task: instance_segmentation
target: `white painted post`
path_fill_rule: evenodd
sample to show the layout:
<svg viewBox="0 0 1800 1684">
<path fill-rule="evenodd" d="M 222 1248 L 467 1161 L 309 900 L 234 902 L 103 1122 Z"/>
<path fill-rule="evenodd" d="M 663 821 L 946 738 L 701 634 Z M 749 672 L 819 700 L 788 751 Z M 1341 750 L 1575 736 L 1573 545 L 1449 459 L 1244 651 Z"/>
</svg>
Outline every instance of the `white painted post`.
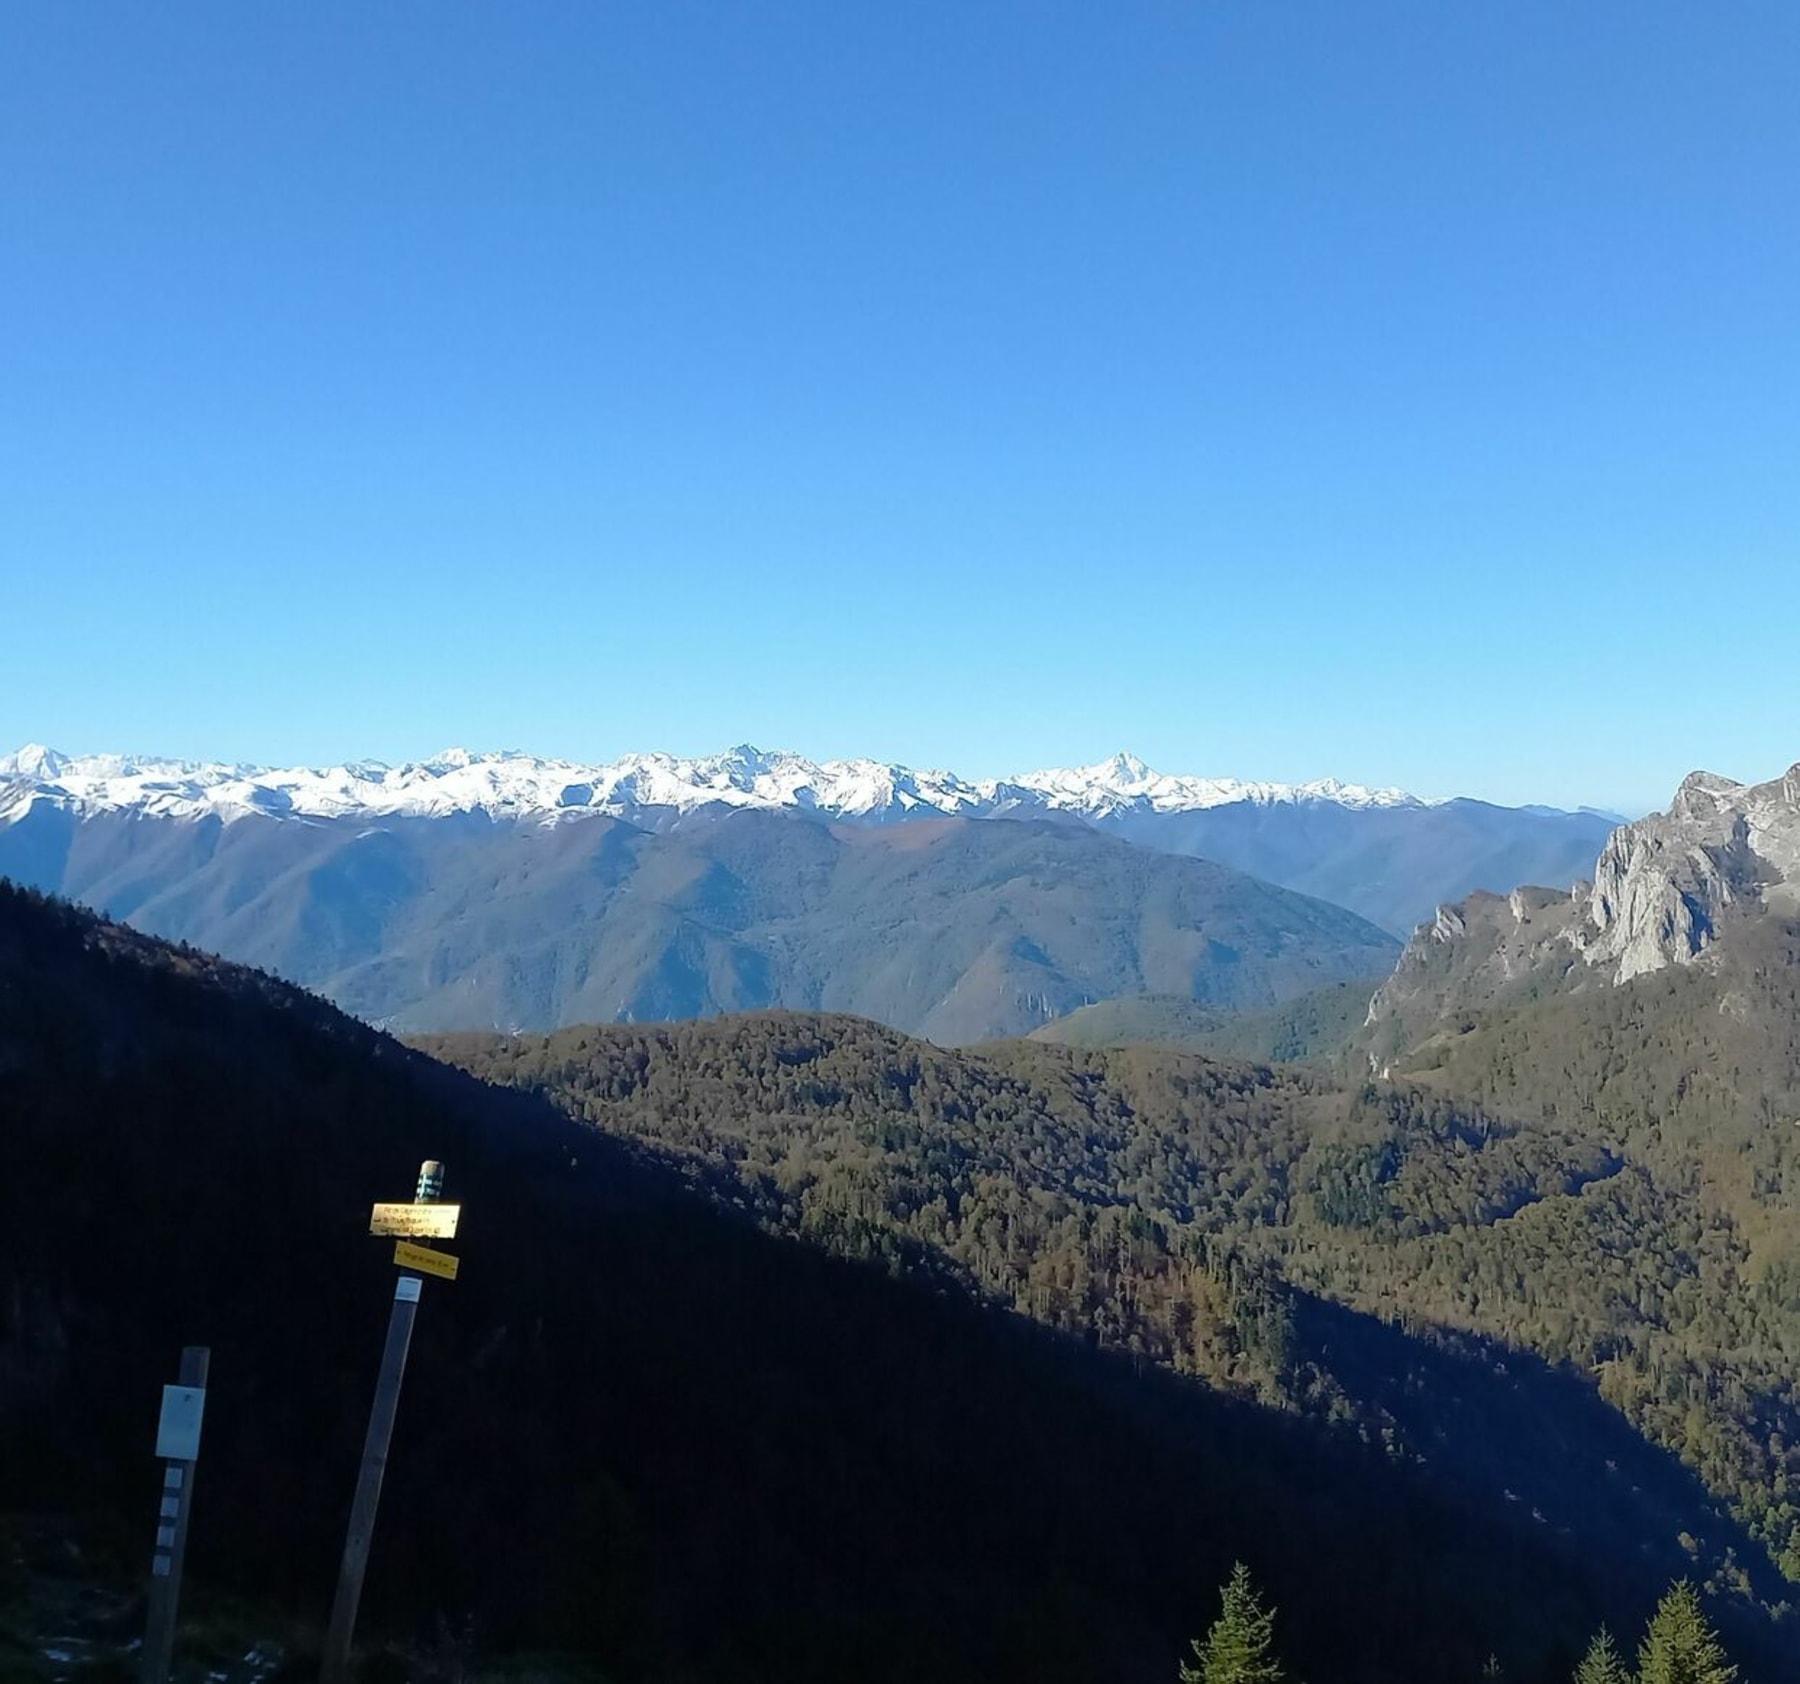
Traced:
<svg viewBox="0 0 1800 1684">
<path fill-rule="evenodd" d="M 170 1667 L 209 1369 L 210 1351 L 204 1347 L 183 1348 L 177 1385 L 165 1387 L 155 1453 L 166 1461 L 149 1589 L 149 1608 L 141 1671 L 142 1684 L 167 1684 Z"/>
</svg>

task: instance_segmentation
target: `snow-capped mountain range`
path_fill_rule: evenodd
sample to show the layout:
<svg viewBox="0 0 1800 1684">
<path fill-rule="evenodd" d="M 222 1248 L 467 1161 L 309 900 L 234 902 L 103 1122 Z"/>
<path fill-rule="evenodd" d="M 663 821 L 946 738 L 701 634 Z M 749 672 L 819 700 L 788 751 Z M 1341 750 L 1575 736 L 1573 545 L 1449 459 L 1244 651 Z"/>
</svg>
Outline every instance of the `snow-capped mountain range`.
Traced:
<svg viewBox="0 0 1800 1684">
<path fill-rule="evenodd" d="M 796 754 L 741 746 L 717 755 L 688 759 L 662 753 L 635 754 L 598 766 L 511 752 L 479 754 L 455 748 L 426 761 L 394 765 L 371 761 L 320 769 L 189 762 L 113 754 L 70 756 L 34 744 L 0 758 L 0 824 L 16 820 L 42 800 L 84 815 L 132 811 L 172 818 L 215 816 L 227 822 L 255 815 L 338 819 L 405 815 L 427 817 L 482 812 L 498 817 L 555 822 L 584 814 L 685 813 L 711 806 L 802 810 L 851 821 L 876 822 L 937 815 L 972 817 L 1038 808 L 1101 820 L 1133 813 L 1177 814 L 1235 805 L 1326 805 L 1360 811 L 1440 805 L 1400 791 L 1325 780 L 1300 785 L 1163 774 L 1124 752 L 1094 765 L 1027 773 L 1011 779 L 978 781 L 866 759 L 815 762 Z"/>
<path fill-rule="evenodd" d="M 864 759 L 825 762 L 742 747 L 702 759 L 639 753 L 602 766 L 514 753 L 447 752 L 425 762 L 289 769 L 106 755 L 74 757 L 31 746 L 0 758 L 0 877 L 86 903 L 139 928 L 259 966 L 319 990 L 370 1020 L 409 1028 L 514 1027 L 781 1007 L 856 1011 L 949 1042 L 1021 1034 L 1090 1000 L 1147 992 L 1238 1006 L 1267 1005 L 1323 984 L 1385 972 L 1414 924 L 1474 889 L 1571 883 L 1589 872 L 1612 827 L 1596 816 L 1443 801 L 1335 782 L 1292 785 L 1160 774 L 1132 756 L 987 782 Z"/>
</svg>

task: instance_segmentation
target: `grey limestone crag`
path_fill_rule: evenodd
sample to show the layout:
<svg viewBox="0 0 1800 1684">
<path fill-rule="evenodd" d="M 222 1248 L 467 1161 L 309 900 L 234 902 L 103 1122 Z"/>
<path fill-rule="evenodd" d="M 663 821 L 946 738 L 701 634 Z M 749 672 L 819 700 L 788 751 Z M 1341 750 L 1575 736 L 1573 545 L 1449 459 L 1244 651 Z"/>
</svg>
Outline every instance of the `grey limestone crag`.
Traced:
<svg viewBox="0 0 1800 1684">
<path fill-rule="evenodd" d="M 1792 909 L 1800 871 L 1800 765 L 1776 780 L 1750 787 L 1701 771 L 1685 779 L 1668 811 L 1616 831 L 1599 858 L 1583 924 L 1574 937 L 1588 963 L 1611 969 L 1615 982 L 1699 957 L 1717 939 L 1720 923 L 1737 911 L 1755 911 L 1772 904 L 1779 910 Z"/>
<path fill-rule="evenodd" d="M 1779 778 L 1751 786 L 1701 771 L 1685 779 L 1666 812 L 1617 828 L 1604 845 L 1591 878 L 1568 891 L 1529 888 L 1505 897 L 1481 894 L 1439 909 L 1434 919 L 1417 927 L 1391 978 L 1372 999 L 1366 1031 L 1373 1066 L 1430 1035 L 1454 1032 L 1456 1016 L 1548 992 L 1617 985 L 1670 966 L 1706 962 L 1738 923 L 1766 916 L 1800 916 L 1800 764 Z"/>
</svg>

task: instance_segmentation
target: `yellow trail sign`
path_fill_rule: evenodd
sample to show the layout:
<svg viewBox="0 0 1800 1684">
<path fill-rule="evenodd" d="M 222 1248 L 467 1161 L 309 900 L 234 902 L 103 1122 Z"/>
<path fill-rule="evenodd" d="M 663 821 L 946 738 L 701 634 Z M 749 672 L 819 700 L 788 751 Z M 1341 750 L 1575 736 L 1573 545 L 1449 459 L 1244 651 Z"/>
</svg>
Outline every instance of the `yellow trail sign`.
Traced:
<svg viewBox="0 0 1800 1684">
<path fill-rule="evenodd" d="M 450 1280 L 456 1279 L 459 1263 L 457 1257 L 400 1240 L 396 1243 L 394 1261 L 397 1266 L 416 1270 Z"/>
<path fill-rule="evenodd" d="M 415 1204 L 377 1203 L 372 1208 L 370 1231 L 372 1235 L 450 1239 L 455 1237 L 460 1210 L 460 1204 Z"/>
</svg>

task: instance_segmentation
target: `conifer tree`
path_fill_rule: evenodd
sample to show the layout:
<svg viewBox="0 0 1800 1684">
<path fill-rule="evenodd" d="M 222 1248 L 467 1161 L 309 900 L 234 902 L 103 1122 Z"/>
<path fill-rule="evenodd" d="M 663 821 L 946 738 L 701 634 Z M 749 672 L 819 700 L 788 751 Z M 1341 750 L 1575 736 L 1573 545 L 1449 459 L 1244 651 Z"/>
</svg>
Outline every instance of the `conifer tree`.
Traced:
<svg viewBox="0 0 1800 1684">
<path fill-rule="evenodd" d="M 1675 1585 L 1660 1602 L 1639 1654 L 1639 1684 L 1732 1684 L 1738 1670 L 1730 1663 L 1706 1619 L 1696 1589 L 1686 1580 Z"/>
<path fill-rule="evenodd" d="M 1574 1677 L 1574 1684 L 1632 1684 L 1630 1672 L 1616 1647 L 1609 1631 L 1603 1626 L 1593 1640 Z"/>
<path fill-rule="evenodd" d="M 1180 1674 L 1181 1684 L 1280 1684 L 1283 1673 L 1273 1654 L 1274 1609 L 1264 1611 L 1244 1563 L 1237 1562 L 1222 1593 L 1222 1613 L 1204 1638 L 1193 1640 L 1193 1664 L 1183 1663 Z"/>
</svg>

